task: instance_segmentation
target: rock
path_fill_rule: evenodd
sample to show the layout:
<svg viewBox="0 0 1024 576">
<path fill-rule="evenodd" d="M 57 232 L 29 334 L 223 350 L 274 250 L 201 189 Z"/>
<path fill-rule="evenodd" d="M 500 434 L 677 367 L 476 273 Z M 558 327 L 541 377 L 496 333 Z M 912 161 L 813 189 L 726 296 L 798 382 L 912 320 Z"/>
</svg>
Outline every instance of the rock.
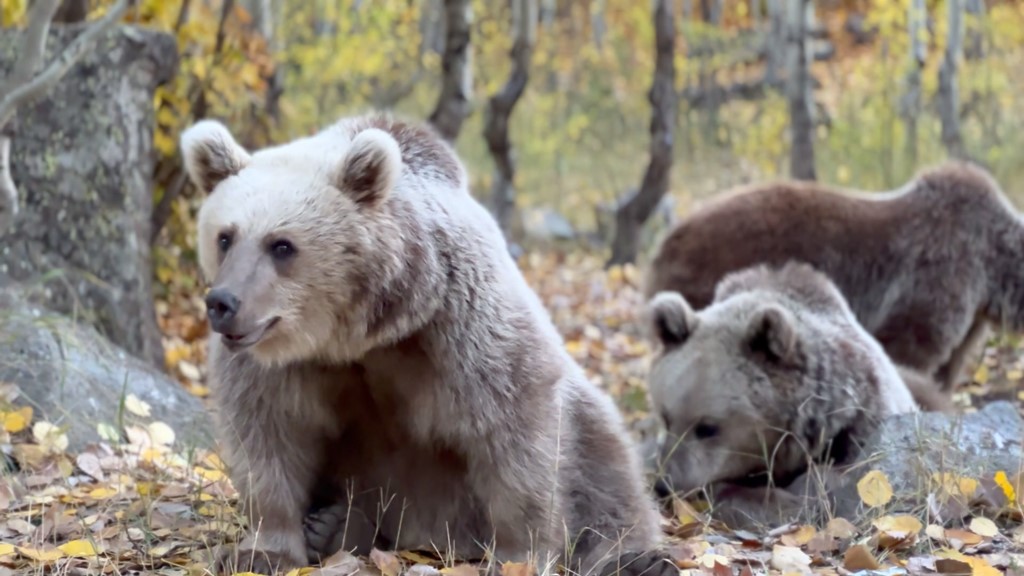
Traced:
<svg viewBox="0 0 1024 576">
<path fill-rule="evenodd" d="M 186 449 L 190 446 L 210 448 L 213 444 L 211 416 L 198 398 L 188 393 L 182 386 L 105 339 L 94 329 L 37 306 L 29 305 L 23 295 L 7 286 L 0 294 L 0 381 L 15 384 L 22 394 L 15 403 L 33 406 L 36 419 L 45 419 L 59 426 L 68 426 L 69 450 L 76 451 L 99 438 L 97 424 L 108 423 L 119 429 L 118 413 L 123 395 L 134 394 L 151 407 L 149 421 L 163 421 L 176 432 L 175 448 Z"/>
<path fill-rule="evenodd" d="M 47 95 L 21 108 L 15 118 L 11 162 L 13 178 L 19 189 L 21 210 L 13 230 L 0 231 L 0 286 L 37 281 L 45 288 L 35 293 L 34 302 L 92 325 L 114 343 L 162 370 L 163 354 L 153 301 L 150 253 L 150 220 L 152 201 L 154 94 L 157 87 L 173 78 L 177 67 L 177 42 L 172 35 L 133 26 L 111 28 Z M 10 72 L 20 49 L 22 31 L 0 30 L 0 78 Z M 47 42 L 47 61 L 77 36 L 86 24 L 52 25 Z"/>
<path fill-rule="evenodd" d="M 533 209 L 524 209 L 521 214 L 524 233 L 527 239 L 544 241 L 557 240 L 573 240 L 576 236 L 576 232 L 572 225 L 564 216 L 553 210 L 544 208 L 537 208 Z"/>
<path fill-rule="evenodd" d="M 997 400 L 977 412 L 951 415 L 933 412 L 923 412 L 892 417 L 885 421 L 866 444 L 862 463 L 845 476 L 843 485 L 836 493 L 836 515 L 850 519 L 863 515 L 866 510 L 857 493 L 856 481 L 870 470 L 877 469 L 884 473 L 892 486 L 894 499 L 886 508 L 887 513 L 910 513 L 926 505 L 933 474 L 947 473 L 976 480 L 982 485 L 991 482 L 996 472 L 1002 470 L 1012 477 L 1024 463 L 1024 423 L 1014 404 Z"/>
</svg>

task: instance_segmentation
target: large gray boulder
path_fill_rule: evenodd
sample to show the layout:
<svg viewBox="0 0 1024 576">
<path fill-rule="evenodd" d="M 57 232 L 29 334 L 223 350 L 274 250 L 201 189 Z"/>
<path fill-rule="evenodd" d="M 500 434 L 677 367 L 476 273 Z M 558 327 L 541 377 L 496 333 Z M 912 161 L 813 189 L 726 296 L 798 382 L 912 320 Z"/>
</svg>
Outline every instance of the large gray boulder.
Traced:
<svg viewBox="0 0 1024 576">
<path fill-rule="evenodd" d="M 0 288 L 13 282 L 38 282 L 44 289 L 33 292 L 33 301 L 94 326 L 115 344 L 163 370 L 163 354 L 153 301 L 149 238 L 152 200 L 154 97 L 157 86 L 172 79 L 177 69 L 177 45 L 174 36 L 134 26 L 122 26 L 111 29 L 77 65 L 45 96 L 19 110 L 14 129 L 11 162 L 13 178 L 19 189 L 21 211 L 13 229 L 0 232 Z M 23 33 L 12 29 L 0 31 L 0 77 L 9 73 L 17 59 Z M 47 59 L 51 59 L 89 24 L 52 26 L 47 43 Z"/>
<path fill-rule="evenodd" d="M 184 387 L 107 340 L 94 329 L 29 303 L 19 291 L 9 288 L 0 291 L 0 381 L 16 385 L 22 394 L 15 403 L 33 406 L 36 420 L 43 419 L 68 428 L 69 450 L 76 452 L 89 443 L 100 440 L 98 425 L 106 423 L 120 430 L 122 424 L 120 410 L 122 399 L 131 393 L 151 406 L 149 420 L 166 422 L 176 433 L 175 446 L 179 448 L 194 446 L 209 448 L 213 446 L 210 415 L 198 398 L 188 393 Z"/>
</svg>

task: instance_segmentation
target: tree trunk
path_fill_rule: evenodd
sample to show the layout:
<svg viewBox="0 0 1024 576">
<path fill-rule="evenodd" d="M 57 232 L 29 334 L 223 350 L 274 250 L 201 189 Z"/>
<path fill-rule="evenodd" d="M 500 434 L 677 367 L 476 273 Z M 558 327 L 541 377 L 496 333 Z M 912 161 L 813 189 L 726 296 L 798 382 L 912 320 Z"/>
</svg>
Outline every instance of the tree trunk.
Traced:
<svg viewBox="0 0 1024 576">
<path fill-rule="evenodd" d="M 984 0 L 965 0 L 964 8 L 966 13 L 972 17 L 973 24 L 970 28 L 965 30 L 964 53 L 965 60 L 977 60 L 983 58 L 985 54 L 985 39 L 981 29 L 985 15 L 986 6 Z"/>
<path fill-rule="evenodd" d="M 778 88 L 782 86 L 782 72 L 785 66 L 786 50 L 787 46 L 786 33 L 785 10 L 782 4 L 783 0 L 767 0 L 768 30 L 765 36 L 765 63 L 764 82 L 767 87 Z"/>
<path fill-rule="evenodd" d="M 63 0 L 60 6 L 53 17 L 52 22 L 64 24 L 70 24 L 83 22 L 87 19 L 89 4 L 88 0 Z"/>
<path fill-rule="evenodd" d="M 650 159 L 639 189 L 616 207 L 614 238 L 611 248 L 611 255 L 605 266 L 619 265 L 635 261 L 639 248 L 640 233 L 644 224 L 654 211 L 669 188 L 674 146 L 674 130 L 677 107 L 675 56 L 676 30 L 673 0 L 656 0 L 654 10 L 656 60 L 653 80 L 648 96 L 652 109 L 650 128 Z"/>
<path fill-rule="evenodd" d="M 442 60 L 442 87 L 436 107 L 429 118 L 430 122 L 447 141 L 454 142 L 457 138 L 464 121 L 469 116 L 472 90 L 472 72 L 470 46 L 472 13 L 470 0 L 445 0 L 444 10 L 445 14 L 445 45 Z"/>
<path fill-rule="evenodd" d="M 509 237 L 515 206 L 514 178 L 515 174 L 515 156 L 509 136 L 509 120 L 514 107 L 524 92 L 529 78 L 529 66 L 534 46 L 538 16 L 537 0 L 512 0 L 512 13 L 514 41 L 510 54 L 512 65 L 509 77 L 504 86 L 488 100 L 485 112 L 484 137 L 495 165 L 491 194 L 492 210 L 505 236 Z"/>
<path fill-rule="evenodd" d="M 902 110 L 906 126 L 907 155 L 912 165 L 917 163 L 917 122 L 920 112 L 922 94 L 921 73 L 926 63 L 927 54 L 926 35 L 927 8 L 924 0 L 911 0 L 908 13 L 909 58 L 906 82 L 906 90 L 903 100 Z"/>
<path fill-rule="evenodd" d="M 277 14 L 273 0 L 255 0 L 253 14 L 256 27 L 266 43 L 268 57 L 275 63 L 272 71 L 266 81 L 265 108 L 268 116 L 275 124 L 280 118 L 280 100 L 283 93 L 283 68 L 278 60 L 277 55 L 279 53 L 277 27 Z"/>
<path fill-rule="evenodd" d="M 421 38 L 419 52 L 420 56 L 431 53 L 443 55 L 445 44 L 444 36 L 445 28 L 444 15 L 445 17 L 444 0 L 424 0 L 421 5 L 421 12 L 419 22 L 419 29 Z"/>
<path fill-rule="evenodd" d="M 11 229 L 0 230 L 0 286 L 23 285 L 39 287 L 33 291 L 33 300 L 56 312 L 75 316 L 78 321 L 92 325 L 117 345 L 163 370 L 163 351 L 153 302 L 149 228 L 152 200 L 154 93 L 158 86 L 172 79 L 177 69 L 177 44 L 174 36 L 132 26 L 114 27 L 98 40 L 49 92 L 19 108 L 9 166 L 22 191 L 24 204 Z M 48 36 L 46 54 L 63 54 L 97 24 L 93 23 L 55 27 Z M 0 32 L 0 76 L 8 73 L 21 56 L 23 32 L 5 31 Z"/>
<path fill-rule="evenodd" d="M 944 58 L 938 73 L 937 105 L 941 122 L 941 137 L 949 155 L 954 158 L 963 158 L 965 154 L 959 120 L 958 68 L 963 46 L 963 17 L 964 9 L 963 0 L 947 0 L 948 10 L 949 32 Z"/>
<path fill-rule="evenodd" d="M 787 0 L 787 36 L 789 51 L 787 78 L 786 82 L 790 116 L 791 140 L 791 160 L 790 169 L 791 177 L 800 180 L 815 180 L 814 132 L 813 101 L 810 71 L 809 42 L 808 29 L 813 17 L 813 4 L 808 0 Z"/>
</svg>

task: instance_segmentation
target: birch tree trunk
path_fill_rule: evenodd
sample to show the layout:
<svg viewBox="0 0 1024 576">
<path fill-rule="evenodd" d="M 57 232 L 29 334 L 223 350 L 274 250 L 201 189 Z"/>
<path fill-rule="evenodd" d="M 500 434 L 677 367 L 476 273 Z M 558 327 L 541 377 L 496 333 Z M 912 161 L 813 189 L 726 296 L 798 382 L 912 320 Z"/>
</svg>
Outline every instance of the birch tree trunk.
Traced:
<svg viewBox="0 0 1024 576">
<path fill-rule="evenodd" d="M 974 25 L 964 30 L 964 56 L 965 60 L 977 60 L 983 58 L 985 54 L 985 39 L 980 27 L 984 22 L 986 8 L 984 0 L 965 0 L 964 9 L 967 15 L 971 16 Z"/>
<path fill-rule="evenodd" d="M 809 66 L 810 60 L 808 47 L 809 41 L 808 29 L 813 17 L 813 6 L 810 0 L 787 0 L 787 33 L 788 55 L 786 88 L 789 104 L 791 136 L 791 153 L 790 174 L 792 178 L 803 180 L 815 180 L 814 129 L 812 90 Z"/>
<path fill-rule="evenodd" d="M 512 19 L 514 39 L 510 55 L 512 66 L 509 77 L 503 87 L 489 99 L 485 112 L 484 137 L 495 165 L 491 194 L 493 212 L 505 236 L 509 237 L 515 206 L 515 155 L 509 136 L 509 120 L 513 109 L 525 90 L 529 77 L 529 66 L 535 42 L 538 13 L 537 0 L 512 0 Z"/>
<path fill-rule="evenodd" d="M 903 100 L 902 110 L 906 126 L 907 154 L 911 164 L 915 164 L 917 159 L 917 121 L 920 113 L 922 94 L 922 81 L 921 74 L 926 62 L 927 55 L 926 36 L 926 29 L 927 9 L 925 0 L 911 0 L 908 12 L 909 60 L 906 81 L 906 90 Z"/>
<path fill-rule="evenodd" d="M 472 73 L 470 47 L 470 27 L 472 15 L 470 0 L 444 0 L 444 19 L 445 41 L 442 59 L 442 88 L 435 108 L 428 120 L 447 141 L 454 142 L 457 138 L 465 119 L 469 116 L 472 88 Z"/>
<path fill-rule="evenodd" d="M 656 58 L 653 81 L 648 97 L 652 107 L 652 116 L 650 126 L 650 159 L 639 190 L 625 199 L 616 209 L 614 235 L 607 267 L 635 261 L 639 248 L 640 233 L 644 224 L 650 217 L 669 188 L 674 146 L 674 129 L 677 110 L 678 94 L 675 87 L 676 80 L 675 57 L 676 30 L 673 0 L 655 0 L 654 14 Z"/>
<path fill-rule="evenodd" d="M 280 50 L 277 30 L 279 15 L 272 0 L 255 0 L 254 7 L 254 21 L 259 32 L 266 42 L 268 55 L 275 64 L 273 71 L 267 80 L 265 99 L 265 108 L 268 115 L 275 124 L 280 118 L 280 99 L 283 93 L 283 69 L 277 57 Z"/>
<path fill-rule="evenodd" d="M 937 105 L 941 122 L 941 139 L 950 157 L 963 158 L 965 154 L 960 127 L 959 116 L 958 69 L 963 47 L 963 19 L 964 7 L 963 0 L 947 0 L 949 29 L 944 58 L 938 73 Z"/>
<path fill-rule="evenodd" d="M 782 74 L 785 64 L 787 46 L 786 33 L 785 10 L 782 4 L 783 0 L 767 0 L 768 31 L 765 37 L 765 63 L 764 82 L 766 86 L 774 88 L 780 87 L 782 83 Z"/>
</svg>

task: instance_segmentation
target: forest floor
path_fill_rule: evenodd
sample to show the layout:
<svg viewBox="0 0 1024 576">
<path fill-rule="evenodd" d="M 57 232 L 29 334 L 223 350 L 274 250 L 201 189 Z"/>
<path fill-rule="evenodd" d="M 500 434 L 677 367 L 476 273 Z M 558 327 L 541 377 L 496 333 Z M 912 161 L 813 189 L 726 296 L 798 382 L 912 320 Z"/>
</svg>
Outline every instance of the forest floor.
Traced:
<svg viewBox="0 0 1024 576">
<path fill-rule="evenodd" d="M 29 408 L 16 408 L 15 391 L 0 382 L 0 445 L 22 467 L 15 481 L 0 481 L 0 574 L 204 574 L 219 544 L 235 540 L 242 528 L 234 492 L 217 455 L 176 445 L 174 429 L 149 419 L 149 407 L 134 397 L 124 399 L 130 422 L 123 431 L 129 442 L 105 442 L 73 454 L 67 452 L 67 437 L 53 425 L 34 416 Z M 728 575 L 806 573 L 829 574 L 1024 574 L 1024 537 L 1019 510 L 994 518 L 977 517 L 945 529 L 906 517 L 883 517 L 859 529 L 839 518 L 822 528 L 794 525 L 756 534 L 732 531 L 708 520 L 692 506 L 677 500 L 663 519 L 672 557 L 683 572 Z M 584 367 L 592 381 L 615 396 L 630 426 L 639 431 L 647 421 L 644 378 L 650 351 L 635 318 L 642 304 L 637 270 L 631 267 L 603 270 L 599 257 L 575 252 L 571 255 L 529 254 L 520 263 L 531 285 L 539 292 L 565 338 L 568 350 Z M 180 382 L 199 397 L 209 397 L 205 382 L 205 324 L 201 298 L 193 294 L 158 302 L 161 325 L 166 334 L 167 363 Z M 979 368 L 955 398 L 962 410 L 974 410 L 992 399 L 1024 400 L 1017 386 L 1024 375 L 1024 356 L 1017 342 L 989 346 Z M 294 574 L 377 574 L 397 576 L 415 567 L 416 576 L 440 573 L 462 576 L 478 573 L 473 567 L 422 552 L 375 552 L 366 559 L 338 553 L 324 567 L 295 570 Z M 504 575 L 524 574 L 521 565 L 506 565 Z"/>
</svg>

